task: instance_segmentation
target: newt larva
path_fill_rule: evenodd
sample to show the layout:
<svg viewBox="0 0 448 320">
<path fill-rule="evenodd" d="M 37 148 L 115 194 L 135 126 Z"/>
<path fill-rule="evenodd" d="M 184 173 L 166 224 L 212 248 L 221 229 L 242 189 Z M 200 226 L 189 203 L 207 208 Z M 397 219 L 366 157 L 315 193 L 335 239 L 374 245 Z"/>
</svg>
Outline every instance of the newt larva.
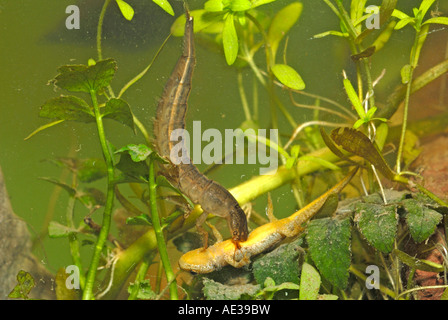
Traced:
<svg viewBox="0 0 448 320">
<path fill-rule="evenodd" d="M 209 213 L 226 219 L 232 236 L 232 241 L 239 247 L 239 242 L 246 241 L 248 234 L 246 215 L 238 203 L 228 190 L 216 182 L 209 179 L 203 174 L 189 161 L 183 161 L 178 164 L 170 163 L 170 168 L 165 167 L 169 179 L 180 191 L 190 198 L 193 203 L 201 205 L 203 212 L 197 220 L 196 225 L 198 229 L 204 236 L 204 243 L 207 243 L 208 233 L 201 227 Z M 176 144 L 181 142 L 171 140 L 172 132 L 177 129 L 185 129 L 185 120 L 187 109 L 187 102 L 191 89 L 193 72 L 195 65 L 195 53 L 193 37 L 193 19 L 187 11 L 186 18 L 185 32 L 183 42 L 183 52 L 166 84 L 157 108 L 156 118 L 154 124 L 155 146 L 158 153 L 166 159 L 170 159 L 173 148 Z"/>
</svg>

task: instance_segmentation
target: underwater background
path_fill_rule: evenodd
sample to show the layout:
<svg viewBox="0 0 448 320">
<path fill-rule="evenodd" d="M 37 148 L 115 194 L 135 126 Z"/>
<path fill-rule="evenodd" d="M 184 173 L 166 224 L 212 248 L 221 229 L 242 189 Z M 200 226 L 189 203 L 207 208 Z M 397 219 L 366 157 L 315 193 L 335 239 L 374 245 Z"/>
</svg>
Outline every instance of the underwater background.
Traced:
<svg viewBox="0 0 448 320">
<path fill-rule="evenodd" d="M 40 236 L 49 220 L 63 221 L 66 213 L 67 195 L 39 177 L 52 177 L 69 180 L 69 175 L 47 160 L 59 157 L 102 158 L 95 125 L 72 122 L 64 123 L 39 133 L 28 140 L 23 140 L 38 127 L 49 121 L 38 116 L 40 106 L 48 99 L 64 92 L 54 92 L 53 86 L 46 83 L 56 75 L 58 66 L 69 64 L 85 64 L 89 58 L 96 58 L 96 24 L 103 1 L 47 0 L 33 0 L 13 1 L 0 0 L 0 163 L 15 213 L 27 222 L 32 237 L 36 239 L 34 249 L 37 256 L 53 272 L 71 262 L 67 241 Z M 314 35 L 330 29 L 338 29 L 338 20 L 321 0 L 303 0 L 302 16 L 290 32 L 287 53 L 288 63 L 299 71 L 306 84 L 306 91 L 346 104 L 346 96 L 342 89 L 342 69 L 354 72 L 346 42 L 336 37 L 313 39 Z M 109 7 L 104 24 L 103 56 L 116 58 L 119 67 L 111 86 L 121 87 L 148 64 L 170 31 L 171 25 L 183 11 L 181 2 L 173 2 L 176 17 L 170 16 L 150 1 L 128 1 L 137 12 L 132 22 L 124 20 L 115 4 Z M 194 120 L 202 120 L 202 129 L 215 128 L 221 130 L 238 127 L 244 118 L 236 80 L 236 71 L 227 65 L 223 56 L 197 45 L 197 61 L 187 119 L 187 127 Z M 150 132 L 158 98 L 181 52 L 181 38 L 172 37 L 146 76 L 127 91 L 124 98 L 130 105 L 134 114 L 139 118 Z M 408 62 L 413 33 L 411 28 L 404 28 L 393 35 L 388 47 L 375 56 L 372 73 L 376 78 L 385 67 L 387 73 L 376 88 L 381 102 L 381 92 L 389 92 L 400 82 L 399 69 Z M 448 33 L 446 27 L 438 27 L 427 39 L 422 55 L 422 71 L 443 59 Z M 241 165 L 224 167 L 208 176 L 229 188 L 247 180 L 258 172 L 256 168 Z M 118 147 L 131 143 L 143 143 L 145 139 L 132 133 L 128 128 L 114 122 L 106 122 L 106 131 L 113 144 Z M 285 186 L 272 193 L 277 217 L 287 216 L 296 209 L 289 186 Z M 81 30 L 65 29 L 66 6 L 76 4 L 81 10 Z M 269 103 L 260 88 L 260 128 L 269 128 Z M 311 119 L 312 112 L 290 106 L 286 97 L 285 103 L 298 124 Z M 279 0 L 260 9 L 268 14 L 273 14 L 292 0 Z M 407 12 L 419 4 L 418 0 L 398 0 L 398 8 Z M 280 134 L 289 135 L 290 131 L 285 119 L 279 117 Z M 257 211 L 264 212 L 266 197 L 255 200 Z M 448 1 L 438 1 L 439 10 L 446 13 L 448 9 Z M 204 1 L 189 1 L 191 10 L 202 7 Z M 76 212 L 79 220 L 89 211 L 81 209 Z M 105 187 L 105 180 L 94 183 L 100 189 Z M 101 218 L 99 209 L 93 216 L 100 223 Z M 252 78 L 249 70 L 242 76 Z M 302 102 L 313 102 L 300 97 Z M 90 253 L 91 247 L 82 248 Z M 202 171 L 206 165 L 199 165 Z"/>
</svg>

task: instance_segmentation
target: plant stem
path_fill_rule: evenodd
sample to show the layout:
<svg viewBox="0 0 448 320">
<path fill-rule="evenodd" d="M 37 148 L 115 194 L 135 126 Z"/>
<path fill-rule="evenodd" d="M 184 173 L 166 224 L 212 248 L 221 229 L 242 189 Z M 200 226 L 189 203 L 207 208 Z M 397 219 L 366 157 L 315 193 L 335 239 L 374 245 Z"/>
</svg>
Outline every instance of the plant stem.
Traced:
<svg viewBox="0 0 448 320">
<path fill-rule="evenodd" d="M 94 299 L 93 292 L 93 288 L 100 259 L 102 251 L 107 239 L 109 233 L 111 222 L 111 216 L 114 198 L 114 168 L 113 159 L 106 141 L 105 133 L 95 91 L 92 90 L 90 93 L 94 110 L 99 138 L 102 150 L 103 156 L 105 160 L 107 168 L 107 187 L 106 202 L 103 214 L 102 226 L 98 237 L 93 256 L 88 272 L 87 276 L 85 289 L 83 293 L 83 300 L 90 300 Z"/>
<path fill-rule="evenodd" d="M 96 35 L 97 48 L 98 60 L 102 60 L 103 59 L 102 50 L 102 28 L 105 15 L 107 8 L 109 5 L 111 0 L 105 0 L 100 15 L 97 27 L 97 37 Z M 109 94 L 111 97 L 115 97 L 112 87 L 109 84 L 108 88 Z"/>
<path fill-rule="evenodd" d="M 403 150 L 405 137 L 407 126 L 408 111 L 411 92 L 412 84 L 412 78 L 414 69 L 411 65 L 410 71 L 409 80 L 407 87 L 405 98 L 403 116 L 402 127 L 401 134 L 399 142 L 399 146 L 397 155 L 396 164 L 396 169 L 397 173 L 401 173 L 401 161 Z"/>
<path fill-rule="evenodd" d="M 167 42 L 170 38 L 172 34 L 170 33 L 165 39 L 162 44 L 157 51 L 153 58 L 145 69 L 142 71 L 127 83 L 126 83 L 120 91 L 118 97 L 119 99 L 125 92 L 125 91 L 139 80 L 147 73 L 152 66 L 153 64 L 160 54 L 162 50 L 165 46 Z"/>
<path fill-rule="evenodd" d="M 252 119 L 250 111 L 244 88 L 243 81 L 242 72 L 239 70 L 237 75 L 238 85 L 240 96 L 244 112 L 246 119 L 246 121 L 251 121 Z"/>
<path fill-rule="evenodd" d="M 102 54 L 102 44 L 101 46 L 102 38 L 102 28 L 106 10 L 111 0 L 105 0 L 100 15 L 97 28 L 97 35 L 96 39 L 97 45 L 97 49 L 98 59 L 101 60 L 103 59 Z"/>
<path fill-rule="evenodd" d="M 145 279 L 146 274 L 152 261 L 152 255 L 149 255 L 144 258 L 143 259 L 138 272 L 135 279 L 134 283 L 134 287 L 129 297 L 128 296 L 128 300 L 135 300 L 137 297 L 141 284 Z"/>
<path fill-rule="evenodd" d="M 149 172 L 149 197 L 150 201 L 151 213 L 152 222 L 157 242 L 158 251 L 165 271 L 166 277 L 170 287 L 170 296 L 171 300 L 178 300 L 177 288 L 177 284 L 175 280 L 175 275 L 171 267 L 167 251 L 165 239 L 159 217 L 157 205 L 157 186 L 155 178 L 154 159 L 150 159 Z"/>
<path fill-rule="evenodd" d="M 406 131 L 407 122 L 409 105 L 410 98 L 412 91 L 412 86 L 413 74 L 416 67 L 417 67 L 421 49 L 426 38 L 428 31 L 428 26 L 422 27 L 424 28 L 419 28 L 417 32 L 415 37 L 414 42 L 411 53 L 410 62 L 410 69 L 405 98 L 402 128 L 397 157 L 396 164 L 396 170 L 399 174 L 401 171 L 401 161 L 403 150 Z"/>
<path fill-rule="evenodd" d="M 82 270 L 82 265 L 80 257 L 80 248 L 76 233 L 72 232 L 68 236 L 70 251 L 73 261 L 74 265 L 78 267 L 79 271 L 80 279 L 80 284 L 82 290 L 85 285 L 85 276 Z M 75 205 L 76 201 L 75 195 L 70 194 L 67 208 L 66 217 L 67 227 L 74 229 L 75 227 L 73 220 L 74 210 Z M 75 187 L 75 182 L 73 182 L 72 187 Z M 74 175 L 74 181 L 76 176 Z"/>
<path fill-rule="evenodd" d="M 448 60 L 444 60 L 430 69 L 426 71 L 415 79 L 412 83 L 411 90 L 411 94 L 421 89 L 433 81 L 442 76 L 448 72 Z M 407 90 L 407 86 L 401 85 L 392 92 L 387 99 L 386 107 L 378 110 L 379 111 L 377 115 L 380 117 L 389 118 L 395 113 L 399 106 L 405 96 Z"/>
</svg>

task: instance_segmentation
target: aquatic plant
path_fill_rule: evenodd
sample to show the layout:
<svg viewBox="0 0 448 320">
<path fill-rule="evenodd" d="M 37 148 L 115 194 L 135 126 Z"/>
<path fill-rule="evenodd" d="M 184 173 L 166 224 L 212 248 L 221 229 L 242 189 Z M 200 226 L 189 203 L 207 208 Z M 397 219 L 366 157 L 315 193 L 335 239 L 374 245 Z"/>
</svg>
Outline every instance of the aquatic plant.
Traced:
<svg viewBox="0 0 448 320">
<path fill-rule="evenodd" d="M 287 144 L 281 139 L 250 137 L 277 151 L 282 164 L 273 175 L 257 176 L 229 190 L 240 204 L 245 204 L 286 184 L 290 184 L 298 208 L 304 207 L 312 193 L 307 191 L 304 177 L 315 172 L 332 173 L 333 182 L 341 178 L 339 172 L 350 166 L 360 166 L 367 173 L 369 190 L 363 185 L 368 195 L 336 210 L 337 203 L 308 224 L 307 232 L 296 241 L 254 260 L 250 271 L 238 269 L 222 270 L 216 275 L 203 276 L 204 295 L 211 299 L 221 297 L 260 299 L 285 298 L 311 299 L 354 298 L 360 296 L 410 298 L 413 291 L 413 275 L 417 269 L 441 272 L 446 266 L 415 258 L 403 251 L 403 240 L 411 238 L 420 244 L 433 234 L 446 212 L 445 202 L 426 190 L 419 187 L 429 198 L 410 192 L 391 194 L 383 190 L 381 197 L 376 193 L 381 184 L 377 170 L 387 179 L 405 184 L 411 183 L 402 169 L 402 152 L 406 148 L 407 116 L 411 94 L 448 71 L 448 62 L 444 61 L 416 78 L 414 74 L 424 42 L 432 24 L 448 24 L 447 17 L 435 17 L 424 20 L 435 0 L 423 0 L 412 17 L 396 9 L 397 0 L 384 0 L 377 11 L 367 11 L 367 0 L 352 0 L 348 11 L 341 0 L 323 0 L 339 20 L 340 30 L 323 32 L 313 37 L 337 36 L 347 42 L 356 71 L 355 80 L 344 74 L 341 86 L 355 111 L 327 98 L 305 92 L 305 81 L 286 59 L 289 32 L 305 12 L 301 2 L 291 2 L 270 16 L 261 9 L 276 0 L 208 0 L 201 9 L 190 10 L 195 22 L 195 31 L 208 48 L 217 48 L 228 66 L 234 69 L 245 118 L 239 126 L 244 130 L 260 128 L 260 104 L 258 100 L 260 88 L 268 95 L 270 127 L 279 129 L 279 114 L 290 125 Z M 157 165 L 167 162 L 152 150 L 151 136 L 143 123 L 132 112 L 132 108 L 123 98 L 126 91 L 147 73 L 170 37 L 166 38 L 150 63 L 115 95 L 111 83 L 119 64 L 113 59 L 104 59 L 102 48 L 102 24 L 111 0 L 105 0 L 99 19 L 97 31 L 97 59 L 90 59 L 86 65 L 68 65 L 60 67 L 57 75 L 51 82 L 56 88 L 68 91 L 70 95 L 51 98 L 41 106 L 39 116 L 53 120 L 34 131 L 28 138 L 46 129 L 68 121 L 95 123 L 103 159 L 55 159 L 56 163 L 73 171 L 72 184 L 50 178 L 44 180 L 63 188 L 69 195 L 65 226 L 53 221 L 49 227 L 49 237 L 68 237 L 73 262 L 80 271 L 80 287 L 83 299 L 115 299 L 124 285 L 128 287 L 129 299 L 161 298 L 165 290 L 151 288 L 145 276 L 157 252 L 162 263 L 170 299 L 178 299 L 181 292 L 194 299 L 194 281 L 180 292 L 166 243 L 174 238 L 179 248 L 188 244 L 188 232 L 202 212 L 201 206 L 196 206 L 164 177 L 156 174 Z M 374 79 L 371 72 L 370 59 L 386 46 L 393 33 L 407 25 L 412 25 L 417 32 L 408 63 L 401 70 L 402 86 L 389 93 L 385 106 L 380 106 L 374 89 L 381 77 Z M 405 109 L 395 170 L 390 168 L 381 154 L 388 137 L 388 120 L 404 99 Z M 144 227 L 137 238 L 123 246 L 118 239 L 111 236 L 112 211 L 115 198 L 133 216 L 126 219 L 128 226 Z M 129 144 L 117 149 L 110 141 L 103 122 L 106 118 L 117 121 L 142 135 L 147 144 Z M 378 293 L 368 293 L 358 287 L 369 279 L 363 271 L 368 264 L 379 265 L 387 276 L 381 280 Z M 79 226 L 75 225 L 75 205 L 78 201 L 92 212 L 103 207 L 101 225 L 96 224 L 88 215 Z M 80 252 L 81 240 L 86 233 L 94 241 L 93 254 L 87 270 L 81 261 Z M 254 277 L 256 285 L 239 287 L 217 283 L 218 277 Z M 315 110 L 315 120 L 300 125 L 291 113 L 291 106 Z M 161 188 L 170 190 L 181 204 L 171 211 L 162 209 Z M 145 213 L 119 191 L 121 184 L 129 184 Z M 172 24 L 171 35 L 182 37 L 186 20 L 183 14 Z M 247 69 L 253 74 L 251 104 L 247 98 L 243 74 Z M 133 8 L 123 0 L 115 0 L 126 20 L 133 20 Z M 105 192 L 80 185 L 107 178 Z M 316 100 L 314 106 L 296 102 L 298 95 L 306 95 Z M 174 15 L 173 7 L 166 1 L 154 1 L 169 14 Z M 255 213 L 250 216 L 254 226 L 266 224 L 265 219 Z M 338 117 L 339 121 L 332 122 L 321 120 L 322 112 Z M 378 28 L 367 28 L 364 22 L 379 18 Z M 337 128 L 329 137 L 316 126 Z M 137 274 L 133 284 L 127 282 L 128 277 L 138 264 Z M 407 280 L 402 277 L 403 263 L 410 269 Z M 109 271 L 101 277 L 98 270 L 101 264 Z M 287 106 L 284 101 L 285 95 L 290 101 Z M 361 282 L 349 277 L 354 274 Z M 255 58 L 263 54 L 262 62 Z M 192 210 L 184 217 L 183 212 Z"/>
</svg>

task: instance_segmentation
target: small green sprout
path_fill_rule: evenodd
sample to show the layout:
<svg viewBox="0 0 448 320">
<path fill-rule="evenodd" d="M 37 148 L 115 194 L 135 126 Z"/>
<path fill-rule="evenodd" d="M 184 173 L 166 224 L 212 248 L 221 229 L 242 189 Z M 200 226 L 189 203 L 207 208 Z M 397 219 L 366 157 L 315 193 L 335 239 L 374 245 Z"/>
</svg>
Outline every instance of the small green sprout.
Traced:
<svg viewBox="0 0 448 320">
<path fill-rule="evenodd" d="M 357 120 L 353 126 L 356 129 L 365 123 L 367 124 L 375 120 L 381 121 L 386 123 L 388 120 L 384 118 L 375 118 L 374 115 L 377 109 L 374 105 L 366 111 L 363 106 L 362 101 L 358 97 L 354 88 L 344 71 L 344 79 L 343 81 L 344 87 L 350 101 L 354 107 L 360 119 Z"/>
</svg>

